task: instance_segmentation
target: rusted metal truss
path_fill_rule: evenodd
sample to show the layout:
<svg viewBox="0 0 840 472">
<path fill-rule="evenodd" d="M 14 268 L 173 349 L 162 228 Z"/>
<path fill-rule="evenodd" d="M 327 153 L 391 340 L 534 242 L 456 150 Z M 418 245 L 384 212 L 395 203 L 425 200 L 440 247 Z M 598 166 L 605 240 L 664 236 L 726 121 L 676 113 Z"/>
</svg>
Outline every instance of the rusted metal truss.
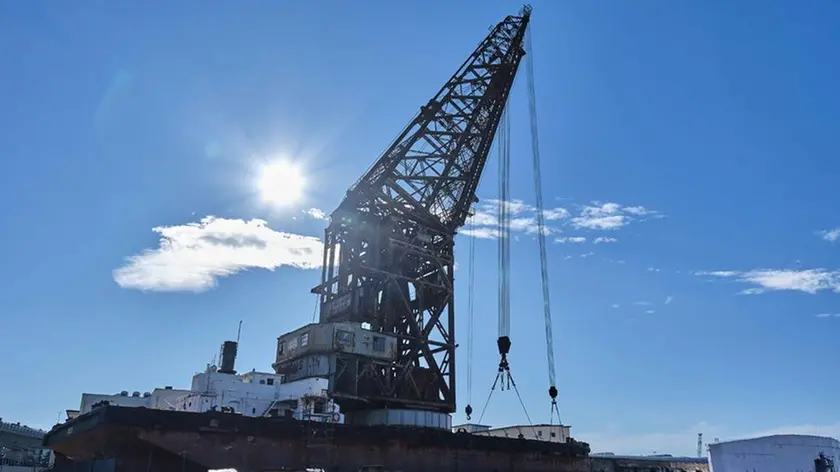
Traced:
<svg viewBox="0 0 840 472">
<path fill-rule="evenodd" d="M 453 299 L 454 237 L 467 218 L 523 53 L 523 42 L 531 11 L 526 5 L 517 16 L 509 16 L 495 26 L 453 76 L 419 112 L 368 171 L 351 187 L 326 228 L 322 283 L 312 291 L 320 295 L 320 322 L 353 321 L 368 323 L 372 331 L 398 337 L 398 351 L 392 363 L 344 353 L 337 358 L 331 388 L 343 411 L 377 408 L 420 408 L 446 412 L 455 411 L 455 320 Z"/>
</svg>

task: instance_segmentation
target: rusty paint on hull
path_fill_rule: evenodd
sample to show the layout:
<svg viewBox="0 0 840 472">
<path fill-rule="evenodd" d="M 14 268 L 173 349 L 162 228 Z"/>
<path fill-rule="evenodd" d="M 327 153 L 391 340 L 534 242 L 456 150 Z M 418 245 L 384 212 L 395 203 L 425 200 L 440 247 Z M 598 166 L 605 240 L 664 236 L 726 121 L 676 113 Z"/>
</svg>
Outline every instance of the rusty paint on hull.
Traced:
<svg viewBox="0 0 840 472">
<path fill-rule="evenodd" d="M 279 418 L 255 418 L 213 412 L 197 413 L 106 406 L 52 429 L 45 438 L 45 444 L 59 455 L 75 461 L 109 460 L 114 472 L 152 470 L 159 472 L 182 470 L 198 471 L 221 468 L 236 468 L 239 472 L 317 467 L 333 470 L 352 471 L 366 465 L 382 466 L 384 470 L 408 472 L 445 471 L 536 471 L 589 472 L 588 444 L 578 442 L 562 443 L 470 435 L 425 428 L 389 426 L 362 426 L 316 423 Z"/>
</svg>

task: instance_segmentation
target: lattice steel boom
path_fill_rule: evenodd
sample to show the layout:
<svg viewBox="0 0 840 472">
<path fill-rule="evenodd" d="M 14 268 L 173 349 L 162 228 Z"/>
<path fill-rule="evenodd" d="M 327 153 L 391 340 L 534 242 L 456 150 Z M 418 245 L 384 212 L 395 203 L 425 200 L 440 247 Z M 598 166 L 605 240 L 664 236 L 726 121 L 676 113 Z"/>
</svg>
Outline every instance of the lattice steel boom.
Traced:
<svg viewBox="0 0 840 472">
<path fill-rule="evenodd" d="M 320 319 L 321 323 L 347 321 L 369 323 L 371 331 L 396 338 L 395 355 L 389 362 L 376 357 L 353 354 L 337 355 L 333 362 L 330 387 L 343 412 L 393 408 L 421 409 L 449 413 L 455 411 L 455 361 L 453 269 L 454 236 L 467 217 L 517 70 L 524 53 L 523 42 L 532 9 L 526 5 L 518 16 L 509 16 L 497 25 L 433 98 L 419 112 L 369 170 L 350 188 L 326 229 L 322 283 L 312 291 L 320 295 Z"/>
</svg>

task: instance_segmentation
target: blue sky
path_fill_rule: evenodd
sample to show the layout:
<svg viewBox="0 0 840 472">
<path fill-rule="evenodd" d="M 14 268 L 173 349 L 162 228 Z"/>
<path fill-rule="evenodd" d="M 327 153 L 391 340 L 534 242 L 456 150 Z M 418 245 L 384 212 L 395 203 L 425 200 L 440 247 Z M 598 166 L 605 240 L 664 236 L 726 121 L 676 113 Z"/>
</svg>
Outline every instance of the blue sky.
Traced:
<svg viewBox="0 0 840 472">
<path fill-rule="evenodd" d="M 77 407 L 81 392 L 145 391 L 161 385 L 185 385 L 244 321 L 239 368 L 270 369 L 277 336 L 312 319 L 318 270 L 311 270 L 325 222 L 308 209 L 332 210 L 346 190 L 464 59 L 492 25 L 520 7 L 515 1 L 477 2 L 253 2 L 247 3 L 89 2 L 84 9 L 69 3 L 17 2 L 0 5 L 0 94 L 0 196 L 3 200 L 0 278 L 2 319 L 0 412 L 4 418 L 49 428 L 60 410 Z M 581 2 L 535 1 L 532 25 L 545 200 L 562 218 L 552 219 L 549 255 L 561 415 L 597 451 L 693 453 L 697 432 L 722 439 L 769 430 L 840 435 L 837 411 L 840 260 L 837 179 L 840 65 L 831 59 L 840 46 L 839 5 L 831 2 Z M 524 79 L 511 94 L 513 196 L 522 202 L 512 255 L 512 368 L 533 419 L 548 419 L 547 379 L 536 240 L 528 232 L 533 194 Z M 497 365 L 495 295 L 477 298 L 472 405 L 484 402 Z M 288 206 L 265 205 L 256 186 L 259 164 L 280 155 L 296 160 L 307 182 L 302 199 Z M 477 284 L 485 294 L 496 290 L 496 241 L 477 237 Z M 493 424 L 525 422 L 513 394 L 495 393 L 484 421 Z M 459 236 L 458 311 L 466 315 L 466 234 Z M 490 161 L 478 194 L 485 203 L 496 197 L 495 161 Z M 460 353 L 459 413 L 467 403 L 465 353 Z M 262 244 L 236 249 L 224 241 L 234 238 L 257 238 Z M 465 341 L 467 317 L 459 317 L 458 334 Z"/>
</svg>

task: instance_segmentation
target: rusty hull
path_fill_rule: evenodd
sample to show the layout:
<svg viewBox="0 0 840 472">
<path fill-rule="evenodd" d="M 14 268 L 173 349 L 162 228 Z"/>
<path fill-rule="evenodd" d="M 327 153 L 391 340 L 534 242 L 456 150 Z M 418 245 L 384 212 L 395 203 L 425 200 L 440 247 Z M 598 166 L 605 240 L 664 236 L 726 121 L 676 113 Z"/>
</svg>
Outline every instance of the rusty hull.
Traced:
<svg viewBox="0 0 840 472">
<path fill-rule="evenodd" d="M 208 469 L 235 468 L 240 472 L 274 470 L 301 470 L 307 467 L 319 467 L 328 470 L 354 471 L 363 466 L 382 466 L 382 470 L 407 472 L 446 471 L 494 472 L 509 471 L 525 472 L 552 471 L 589 472 L 589 444 L 578 442 L 563 443 L 473 435 L 426 428 L 395 426 L 363 426 L 319 423 L 282 418 L 257 418 L 215 412 L 195 413 L 112 406 L 104 406 L 56 427 L 44 438 L 45 445 L 54 450 L 63 463 L 108 463 L 106 469 L 113 472 L 170 471 L 204 472 Z"/>
</svg>

